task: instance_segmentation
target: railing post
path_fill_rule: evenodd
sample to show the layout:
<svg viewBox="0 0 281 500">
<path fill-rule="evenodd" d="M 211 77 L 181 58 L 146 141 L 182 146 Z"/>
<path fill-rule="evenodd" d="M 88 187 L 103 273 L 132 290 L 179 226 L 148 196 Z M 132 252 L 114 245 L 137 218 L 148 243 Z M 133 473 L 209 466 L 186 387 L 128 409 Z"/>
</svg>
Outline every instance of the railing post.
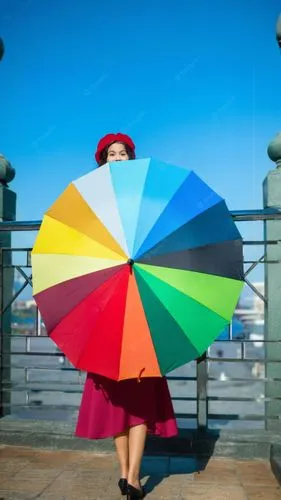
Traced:
<svg viewBox="0 0 281 500">
<path fill-rule="evenodd" d="M 11 248 L 11 231 L 2 231 L 0 234 L 0 329 L 1 341 L 0 346 L 1 350 L 0 365 L 0 394 L 1 398 L 0 403 L 0 415 L 3 416 L 9 412 L 10 398 L 10 393 L 4 390 L 4 384 L 9 387 L 11 380 L 10 357 L 11 337 L 11 309 L 7 309 L 3 315 L 4 306 L 11 300 L 13 292 L 13 286 L 14 278 L 12 269 L 5 269 L 4 265 L 9 265 L 12 261 L 11 252 L 3 251 L 3 248 Z M 16 193 L 9 189 L 8 184 L 15 176 L 15 171 L 7 160 L 0 154 L 0 221 L 8 221 L 15 220 L 16 210 Z"/>
<path fill-rule="evenodd" d="M 208 411 L 207 388 L 208 377 L 207 368 L 207 357 L 205 352 L 201 357 L 197 359 L 196 369 L 197 375 L 197 426 L 199 430 L 206 430 L 208 425 Z"/>
<path fill-rule="evenodd" d="M 272 341 L 280 341 L 277 343 L 265 342 L 265 373 L 267 381 L 265 387 L 266 404 L 265 409 L 266 428 L 269 430 L 281 430 L 281 399 L 270 400 L 270 398 L 281 398 L 281 329 L 281 220 L 276 220 L 266 221 L 264 225 L 264 240 L 277 240 L 280 242 L 276 245 L 265 244 L 265 261 L 274 261 L 274 263 L 265 264 L 265 340 Z M 264 199 L 264 208 L 273 208 L 281 211 L 281 132 L 270 144 L 268 148 L 268 154 L 271 160 L 275 162 L 277 166 L 276 169 L 269 171 L 264 181 L 263 187 Z M 280 380 L 271 380 L 276 378 Z"/>
</svg>

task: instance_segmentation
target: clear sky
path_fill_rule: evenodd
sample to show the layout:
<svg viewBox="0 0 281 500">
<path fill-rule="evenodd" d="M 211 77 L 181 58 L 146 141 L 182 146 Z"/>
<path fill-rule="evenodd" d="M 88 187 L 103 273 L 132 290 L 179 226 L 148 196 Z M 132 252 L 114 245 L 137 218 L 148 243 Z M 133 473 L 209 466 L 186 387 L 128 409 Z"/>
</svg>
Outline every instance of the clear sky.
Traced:
<svg viewBox="0 0 281 500">
<path fill-rule="evenodd" d="M 275 24 L 281 8 L 279 0 L 164 0 L 120 1 L 64 0 L 0 0 L 0 35 L 5 41 L 6 53 L 0 65 L 1 134 L 0 150 L 16 167 L 16 177 L 11 186 L 18 194 L 17 220 L 40 220 L 44 212 L 70 181 L 94 168 L 93 154 L 98 139 L 107 132 L 128 132 L 137 144 L 137 157 L 151 156 L 191 168 L 225 199 L 230 209 L 262 208 L 262 181 L 273 165 L 267 157 L 267 144 L 281 128 L 281 57 L 275 39 Z M 247 238 L 255 237 L 257 233 L 254 224 L 240 228 Z"/>
</svg>

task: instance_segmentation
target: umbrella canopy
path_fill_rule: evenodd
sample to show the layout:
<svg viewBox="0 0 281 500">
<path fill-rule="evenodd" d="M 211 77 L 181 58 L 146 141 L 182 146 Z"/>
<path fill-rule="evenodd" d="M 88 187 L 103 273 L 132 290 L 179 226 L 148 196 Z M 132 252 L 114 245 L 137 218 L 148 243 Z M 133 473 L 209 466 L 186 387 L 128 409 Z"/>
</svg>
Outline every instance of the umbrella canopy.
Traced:
<svg viewBox="0 0 281 500">
<path fill-rule="evenodd" d="M 49 335 L 77 368 L 106 376 L 115 380 L 163 375 L 201 355 L 230 322 L 243 285 L 242 240 L 223 199 L 217 194 L 192 171 L 152 159 L 144 159 L 110 163 L 95 170 L 71 183 L 46 213 L 32 252 L 33 282 L 33 293 Z"/>
</svg>

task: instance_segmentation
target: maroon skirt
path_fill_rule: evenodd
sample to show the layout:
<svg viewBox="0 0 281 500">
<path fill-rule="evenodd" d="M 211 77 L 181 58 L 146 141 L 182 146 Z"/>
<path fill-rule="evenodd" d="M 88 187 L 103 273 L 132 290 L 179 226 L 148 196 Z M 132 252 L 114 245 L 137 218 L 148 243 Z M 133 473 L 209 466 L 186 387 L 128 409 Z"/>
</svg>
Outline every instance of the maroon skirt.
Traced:
<svg viewBox="0 0 281 500">
<path fill-rule="evenodd" d="M 95 374 L 88 374 L 85 384 L 75 434 L 78 437 L 93 439 L 99 439 L 116 436 L 131 427 L 143 423 L 147 424 L 149 433 L 163 437 L 171 437 L 177 435 L 178 431 L 168 386 L 166 378 L 144 378 L 139 381 L 134 379 L 117 382 Z"/>
</svg>

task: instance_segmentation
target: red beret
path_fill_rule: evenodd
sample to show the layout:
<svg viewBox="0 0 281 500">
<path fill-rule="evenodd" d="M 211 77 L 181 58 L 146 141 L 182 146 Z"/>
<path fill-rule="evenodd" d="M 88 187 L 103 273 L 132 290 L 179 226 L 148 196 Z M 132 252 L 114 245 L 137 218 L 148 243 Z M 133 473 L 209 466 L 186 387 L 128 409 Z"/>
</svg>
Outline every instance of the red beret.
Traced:
<svg viewBox="0 0 281 500">
<path fill-rule="evenodd" d="M 118 134 L 108 134 L 101 139 L 98 144 L 95 156 L 97 163 L 99 163 L 100 159 L 101 152 L 108 146 L 114 142 L 120 142 L 124 143 L 130 147 L 133 151 L 134 153 L 135 149 L 135 145 L 131 138 L 128 135 L 120 133 L 116 133 Z"/>
</svg>

